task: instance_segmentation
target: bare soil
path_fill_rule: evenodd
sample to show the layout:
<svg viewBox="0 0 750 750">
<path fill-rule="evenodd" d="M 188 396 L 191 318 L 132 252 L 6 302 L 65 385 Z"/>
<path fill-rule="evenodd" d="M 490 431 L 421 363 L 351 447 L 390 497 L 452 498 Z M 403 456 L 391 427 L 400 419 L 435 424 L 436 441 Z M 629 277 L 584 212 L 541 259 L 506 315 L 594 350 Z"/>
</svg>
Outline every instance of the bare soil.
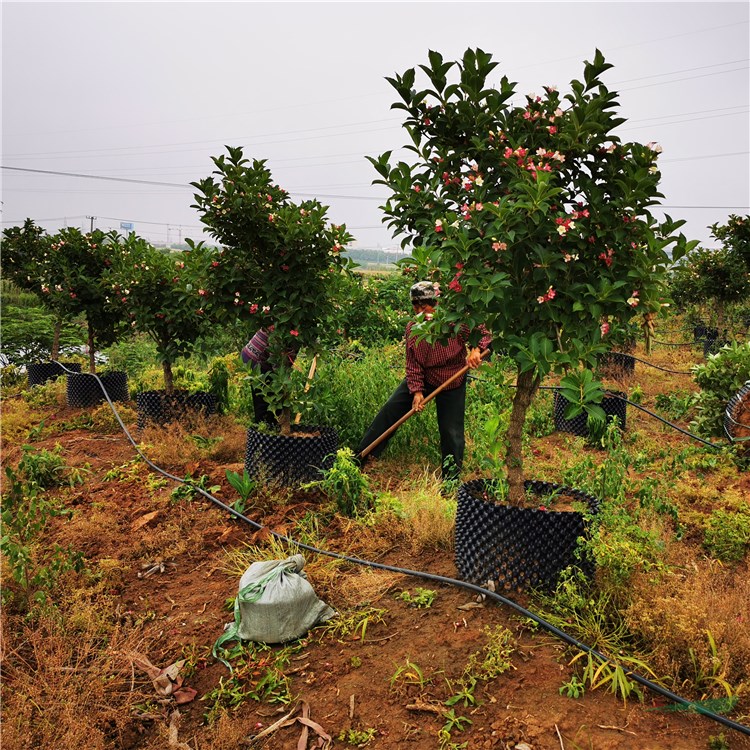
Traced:
<svg viewBox="0 0 750 750">
<path fill-rule="evenodd" d="M 332 747 L 348 746 L 336 737 L 346 730 L 376 730 L 368 748 L 425 750 L 439 747 L 438 732 L 445 722 L 446 679 L 457 679 L 472 654 L 482 647 L 484 628 L 500 624 L 510 629 L 517 641 L 510 671 L 476 689 L 477 706 L 455 705 L 455 714 L 471 720 L 463 732 L 453 731 L 452 741 L 468 748 L 639 750 L 692 750 L 711 747 L 708 739 L 723 732 L 732 750 L 750 747 L 750 739 L 702 717 L 663 710 L 666 701 L 647 693 L 645 702 L 623 701 L 600 689 L 575 700 L 560 694 L 560 685 L 571 677 L 571 652 L 544 631 L 534 632 L 518 615 L 494 602 L 477 603 L 473 594 L 454 586 L 437 586 L 412 577 L 375 572 L 369 604 L 386 610 L 383 623 L 368 626 L 365 638 L 323 639 L 311 631 L 290 672 L 293 694 L 309 708 L 309 718 L 333 738 Z M 205 723 L 206 694 L 228 677 L 228 670 L 210 657 L 210 649 L 231 617 L 224 602 L 236 594 L 238 579 L 225 571 L 226 551 L 267 539 L 269 530 L 287 534 L 294 520 L 317 510 L 319 499 L 307 492 L 290 496 L 279 506 L 270 498 L 247 513 L 263 527 L 261 531 L 248 526 L 203 499 L 172 501 L 173 482 L 156 492 L 147 488 L 145 464 L 133 470 L 134 479 L 103 480 L 107 471 L 127 465 L 137 454 L 120 431 L 55 430 L 53 425 L 71 421 L 80 411 L 59 407 L 46 415 L 48 436 L 34 444 L 38 448 L 62 445 L 67 465 L 87 468 L 85 483 L 61 490 L 67 504 L 78 512 L 71 520 L 55 519 L 48 541 L 82 550 L 92 569 L 104 562 L 119 573 L 107 579 L 114 608 L 111 615 L 121 627 L 138 633 L 139 650 L 157 666 L 166 667 L 191 648 L 201 656 L 185 683 L 198 692 L 195 700 L 177 707 L 172 699 L 160 703 L 147 676 L 122 654 L 120 659 L 128 679 L 123 687 L 151 699 L 148 709 L 131 710 L 131 717 L 111 730 L 107 746 L 119 750 L 154 748 L 237 748 L 251 746 L 244 742 L 296 708 L 246 701 L 213 728 Z M 431 549 L 417 555 L 397 539 L 360 541 L 362 557 L 372 554 L 377 562 L 449 577 L 457 576 L 451 552 Z M 227 469 L 242 471 L 240 453 L 234 461 L 182 456 L 161 467 L 178 476 L 208 476 L 207 486 L 221 485 L 216 496 L 230 503 L 237 496 L 224 477 Z M 317 746 L 318 735 L 310 728 L 308 740 L 297 746 L 305 725 L 296 721 L 251 745 L 272 750 Z M 430 608 L 416 609 L 395 597 L 398 592 L 420 586 L 437 589 L 438 595 Z M 408 660 L 419 665 L 431 681 L 424 685 L 390 684 L 396 668 Z M 350 554 L 358 545 L 346 536 L 351 532 L 344 518 L 337 529 L 326 529 L 330 545 Z M 348 607 L 342 592 L 310 577 L 317 594 L 336 609 Z M 25 652 L 16 632 L 10 632 L 3 650 L 16 670 Z M 552 435 L 537 450 L 553 459 L 561 438 Z M 399 470 L 381 461 L 373 470 L 375 481 Z M 6 749 L 32 747 L 16 734 L 8 732 Z M 15 465 L 20 455 L 19 445 L 6 445 L 4 461 Z M 357 565 L 344 568 L 348 576 L 362 575 Z M 4 689 L 13 691 L 12 671 Z M 523 605 L 530 602 L 522 594 L 514 598 Z M 227 432 L 241 429 L 225 421 Z M 301 702 L 293 716 L 302 716 Z M 37 716 L 54 719 L 42 710 Z"/>
</svg>

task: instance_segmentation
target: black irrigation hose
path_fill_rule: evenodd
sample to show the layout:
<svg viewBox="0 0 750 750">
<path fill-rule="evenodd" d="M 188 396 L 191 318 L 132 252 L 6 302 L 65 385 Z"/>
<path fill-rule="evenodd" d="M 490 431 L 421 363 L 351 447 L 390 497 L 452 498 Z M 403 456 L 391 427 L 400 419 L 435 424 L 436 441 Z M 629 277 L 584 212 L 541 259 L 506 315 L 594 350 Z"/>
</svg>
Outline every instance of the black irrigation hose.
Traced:
<svg viewBox="0 0 750 750">
<path fill-rule="evenodd" d="M 317 548 L 294 540 L 269 529 L 269 533 L 276 539 L 296 548 L 350 563 L 418 578 L 464 589 L 474 593 L 481 594 L 509 607 L 525 617 L 530 619 L 569 645 L 617 667 L 621 666 L 615 661 L 563 631 L 510 599 L 488 589 L 463 581 L 425 572 L 412 570 L 361 559 Z M 666 699 L 713 720 L 727 727 L 750 737 L 750 727 L 709 710 L 700 704 L 690 701 L 627 669 L 621 667 L 628 678 Z M 178 477 L 160 468 L 143 454 L 128 430 L 98 376 L 94 374 L 107 402 L 126 436 L 138 454 L 148 466 L 158 473 L 183 484 L 191 484 L 190 480 Z M 212 503 L 235 518 L 241 520 L 257 530 L 267 528 L 222 502 L 203 489 L 193 484 L 192 489 L 202 495 Z M 69 372 L 64 366 L 60 365 L 64 371 Z"/>
<path fill-rule="evenodd" d="M 664 368 L 647 361 L 628 353 L 618 352 L 610 352 L 614 354 L 619 354 L 631 357 L 635 360 L 655 369 L 670 373 L 676 374 L 687 375 L 691 375 L 695 374 L 691 371 L 680 371 Z"/>
<path fill-rule="evenodd" d="M 651 339 L 652 343 L 665 346 L 675 346 L 673 347 L 689 346 L 693 347 L 701 343 L 700 341 L 688 342 L 677 342 L 679 343 L 671 342 L 665 342 L 654 339 Z"/>
</svg>

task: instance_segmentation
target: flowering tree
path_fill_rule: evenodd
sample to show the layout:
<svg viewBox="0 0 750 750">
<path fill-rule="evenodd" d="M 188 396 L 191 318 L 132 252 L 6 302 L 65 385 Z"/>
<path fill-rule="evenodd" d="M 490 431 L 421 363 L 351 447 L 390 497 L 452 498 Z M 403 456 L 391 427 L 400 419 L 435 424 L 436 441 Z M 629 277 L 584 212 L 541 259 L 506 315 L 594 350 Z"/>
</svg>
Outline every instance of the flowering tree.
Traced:
<svg viewBox="0 0 750 750">
<path fill-rule="evenodd" d="M 46 279 L 49 275 L 50 251 L 51 239 L 42 228 L 36 225 L 31 219 L 27 219 L 22 226 L 7 228 L 3 233 L 2 250 L 1 254 L 3 278 L 9 279 L 20 288 L 35 293 L 45 307 L 54 315 L 55 323 L 50 357 L 55 360 L 59 357 L 60 339 L 64 310 L 59 300 L 43 292 L 43 287 L 49 288 Z"/>
<path fill-rule="evenodd" d="M 89 371 L 95 373 L 95 354 L 98 349 L 114 343 L 125 330 L 126 322 L 121 312 L 111 305 L 108 289 L 103 277 L 112 263 L 111 258 L 118 243 L 118 235 L 114 232 L 107 233 L 97 230 L 85 234 L 75 228 L 66 228 L 50 238 L 49 251 L 42 268 L 42 294 L 50 298 L 51 303 L 69 316 L 83 315 L 86 319 L 88 335 Z"/>
<path fill-rule="evenodd" d="M 289 355 L 303 348 L 317 352 L 336 328 L 336 306 L 332 297 L 335 274 L 351 269 L 352 263 L 340 253 L 352 239 L 344 225 L 337 226 L 327 223 L 327 208 L 314 199 L 295 204 L 285 191 L 274 183 L 264 161 L 245 159 L 241 148 L 228 148 L 228 155 L 213 158 L 216 168 L 212 176 L 192 184 L 197 189 L 195 205 L 210 233 L 223 245 L 210 265 L 205 287 L 207 303 L 213 318 L 220 322 L 241 319 L 248 321 L 254 329 L 264 327 L 269 330 L 269 362 L 273 369 L 261 377 L 261 387 L 271 410 L 277 416 L 283 433 L 289 433 L 292 401 L 290 370 L 293 357 Z"/>
<path fill-rule="evenodd" d="M 111 263 L 110 256 L 117 241 L 116 233 L 105 233 L 99 230 L 85 234 L 74 228 L 65 228 L 55 235 L 49 237 L 29 219 L 22 229 L 16 228 L 6 233 L 2 250 L 9 255 L 4 261 L 4 268 L 12 269 L 9 273 L 24 287 L 38 293 L 44 305 L 58 316 L 58 320 L 83 315 L 87 323 L 90 372 L 95 373 L 95 353 L 97 349 L 114 342 L 124 329 L 124 321 L 118 312 L 110 305 L 102 274 Z M 53 344 L 53 358 L 58 357 L 57 344 Z"/>
<path fill-rule="evenodd" d="M 423 333 L 435 341 L 448 336 L 454 325 L 465 322 L 474 330 L 470 344 L 477 344 L 480 322 L 488 327 L 517 364 L 517 383 L 507 439 L 506 463 L 511 501 L 519 504 L 524 499 L 521 435 L 526 412 L 542 378 L 551 371 L 562 372 L 593 361 L 604 348 L 611 318 L 623 324 L 639 313 L 656 313 L 662 304 L 662 276 L 672 261 L 664 249 L 673 243 L 672 258 L 678 259 L 690 244 L 674 232 L 683 222 L 657 222 L 648 210 L 660 198 L 657 144 L 622 143 L 612 131 L 625 120 L 613 114 L 618 101 L 599 78 L 609 67 L 598 50 L 584 69 L 584 81 L 572 80 L 569 93 L 562 97 L 553 86 L 545 87 L 542 95 L 527 94 L 524 104 L 512 105 L 515 88 L 505 76 L 495 84 L 488 80 L 497 64 L 482 50 L 468 50 L 459 62 L 444 62 L 441 54 L 429 52 L 429 64 L 420 66 L 428 81 L 417 86 L 415 69 L 388 79 L 402 100 L 391 107 L 404 111 L 411 160 L 391 163 L 391 151 L 371 160 L 381 179 L 375 180 L 393 190 L 384 207 L 390 226 L 414 246 L 409 264 L 417 275 L 441 283 L 442 300 L 433 321 L 422 323 Z"/>
<path fill-rule="evenodd" d="M 201 247 L 178 255 L 160 252 L 143 239 L 131 233 L 119 247 L 107 278 L 111 291 L 112 300 L 130 320 L 132 328 L 149 336 L 155 343 L 163 369 L 165 389 L 170 394 L 174 390 L 172 366 L 177 357 L 188 354 L 198 337 L 205 331 L 207 319 L 204 308 L 205 291 L 202 287 L 210 261 L 209 251 Z"/>
</svg>

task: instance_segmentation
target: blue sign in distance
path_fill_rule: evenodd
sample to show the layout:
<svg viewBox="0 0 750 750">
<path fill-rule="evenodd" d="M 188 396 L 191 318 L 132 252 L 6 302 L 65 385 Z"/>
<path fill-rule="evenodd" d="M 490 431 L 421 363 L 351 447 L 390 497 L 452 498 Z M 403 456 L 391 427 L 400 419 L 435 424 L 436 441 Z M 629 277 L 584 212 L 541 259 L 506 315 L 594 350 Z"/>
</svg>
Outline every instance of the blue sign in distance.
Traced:
<svg viewBox="0 0 750 750">
<path fill-rule="evenodd" d="M 132 231 L 134 228 L 134 223 L 132 222 L 120 222 L 120 229 L 123 230 Z"/>
</svg>

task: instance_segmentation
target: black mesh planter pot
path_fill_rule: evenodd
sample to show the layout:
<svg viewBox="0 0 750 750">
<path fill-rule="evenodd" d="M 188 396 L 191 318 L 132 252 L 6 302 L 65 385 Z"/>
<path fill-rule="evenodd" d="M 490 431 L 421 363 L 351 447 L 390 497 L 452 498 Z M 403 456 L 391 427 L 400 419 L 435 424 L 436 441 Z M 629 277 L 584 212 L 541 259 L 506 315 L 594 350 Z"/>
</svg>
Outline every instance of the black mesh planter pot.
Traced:
<svg viewBox="0 0 750 750">
<path fill-rule="evenodd" d="M 729 343 L 726 339 L 720 339 L 717 335 L 713 337 L 708 337 L 703 340 L 703 352 L 705 358 L 712 354 L 716 354 L 723 346 Z"/>
<path fill-rule="evenodd" d="M 479 479 L 463 484 L 459 489 L 455 533 L 455 559 L 460 578 L 475 585 L 486 586 L 488 581 L 493 581 L 496 590 L 522 591 L 534 588 L 548 590 L 553 589 L 562 571 L 569 566 L 577 566 L 589 577 L 593 576 L 594 564 L 586 555 L 576 556 L 579 538 L 587 534 L 587 525 L 583 514 L 576 511 L 553 511 L 496 504 L 492 501 L 489 482 Z M 544 495 L 558 491 L 586 504 L 591 514 L 597 514 L 600 501 L 589 494 L 552 483 L 537 481 L 525 481 L 526 490 L 538 495 Z"/>
<path fill-rule="evenodd" d="M 600 356 L 599 362 L 602 370 L 608 374 L 615 376 L 629 376 L 634 374 L 636 360 L 632 355 L 621 352 L 606 352 Z"/>
<path fill-rule="evenodd" d="M 261 476 L 278 481 L 287 486 L 293 486 L 321 478 L 321 470 L 331 469 L 338 446 L 338 434 L 333 428 L 312 426 L 294 425 L 291 431 L 303 434 L 286 436 L 275 434 L 266 434 L 250 428 L 247 434 L 245 458 L 245 466 L 250 476 L 256 477 Z"/>
<path fill-rule="evenodd" d="M 584 412 L 571 419 L 565 419 L 564 415 L 569 403 L 557 389 L 554 393 L 554 422 L 556 430 L 571 433 L 578 436 L 585 437 L 589 435 L 588 422 L 588 415 Z M 600 405 L 606 415 L 607 423 L 613 416 L 618 418 L 622 430 L 626 430 L 626 408 L 625 393 L 613 391 L 604 396 Z"/>
<path fill-rule="evenodd" d="M 699 323 L 693 327 L 693 333 L 695 342 L 702 342 L 708 339 L 716 339 L 718 336 L 718 328 L 707 326 L 705 324 Z"/>
<path fill-rule="evenodd" d="M 724 416 L 724 430 L 728 438 L 742 448 L 743 453 L 750 452 L 750 380 L 748 380 L 739 391 L 732 396 L 727 405 Z"/>
<path fill-rule="evenodd" d="M 136 398 L 138 417 L 138 428 L 142 429 L 149 423 L 162 425 L 174 421 L 178 421 L 199 413 L 206 415 L 214 414 L 216 410 L 216 399 L 213 393 L 207 392 L 201 392 L 175 391 L 169 394 L 162 390 L 156 391 L 145 391 L 137 394 Z"/>
<path fill-rule="evenodd" d="M 98 376 L 101 386 L 96 377 L 90 373 L 68 374 L 67 379 L 67 403 L 69 407 L 85 407 L 97 405 L 106 399 L 101 387 L 105 389 L 111 401 L 127 401 L 129 397 L 127 375 L 124 371 L 112 371 Z"/>
<path fill-rule="evenodd" d="M 27 364 L 27 368 L 28 386 L 42 385 L 63 375 L 67 374 L 65 369 L 78 373 L 81 371 L 81 365 L 77 363 L 67 362 L 46 362 L 42 363 Z"/>
</svg>

